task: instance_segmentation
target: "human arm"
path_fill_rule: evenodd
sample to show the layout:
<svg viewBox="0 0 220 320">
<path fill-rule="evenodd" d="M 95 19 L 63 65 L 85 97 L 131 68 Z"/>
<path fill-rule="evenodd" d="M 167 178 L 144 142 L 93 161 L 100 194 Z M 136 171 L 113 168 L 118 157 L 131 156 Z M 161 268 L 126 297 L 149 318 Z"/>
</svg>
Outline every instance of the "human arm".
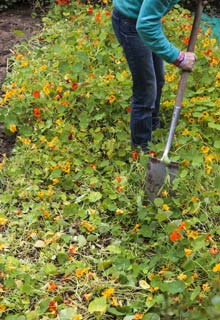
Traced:
<svg viewBox="0 0 220 320">
<path fill-rule="evenodd" d="M 185 53 L 182 52 L 170 42 L 168 40 L 164 34 L 162 26 L 162 19 L 166 13 L 179 1 L 161 0 L 144 0 L 142 4 L 140 12 L 138 18 L 136 27 L 139 34 L 143 40 L 146 45 L 154 52 L 160 56 L 169 63 L 172 63 L 181 68 L 185 70 L 192 70 L 194 64 L 196 59 L 194 53 L 185 52 Z M 183 60 L 181 56 L 181 55 L 183 55 Z"/>
</svg>

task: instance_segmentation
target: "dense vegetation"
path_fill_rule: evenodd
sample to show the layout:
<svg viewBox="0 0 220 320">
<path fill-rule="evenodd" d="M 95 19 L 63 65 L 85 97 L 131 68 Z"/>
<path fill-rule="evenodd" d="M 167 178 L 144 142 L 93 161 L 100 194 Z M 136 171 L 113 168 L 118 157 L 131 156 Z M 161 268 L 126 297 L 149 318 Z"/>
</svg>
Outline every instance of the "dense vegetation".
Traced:
<svg viewBox="0 0 220 320">
<path fill-rule="evenodd" d="M 219 212 L 220 181 L 219 168 L 220 163 L 219 112 L 220 97 L 219 46 L 208 25 L 202 25 L 196 46 L 197 62 L 195 69 L 190 75 L 180 120 L 177 129 L 170 158 L 180 163 L 180 168 L 171 193 L 168 179 L 164 185 L 160 196 L 153 203 L 146 201 L 144 189 L 146 168 L 148 159 L 147 155 L 131 153 L 129 127 L 131 80 L 123 54 L 112 32 L 110 6 L 106 5 L 102 8 L 61 0 L 43 20 L 44 27 L 41 33 L 30 41 L 16 47 L 8 65 L 10 70 L 3 88 L 4 93 L 0 101 L 0 121 L 4 123 L 7 134 L 17 134 L 17 141 L 12 158 L 5 158 L 0 165 L 0 281 L 0 316 L 6 320 L 33 320 L 42 319 L 77 320 L 84 319 L 163 320 L 167 319 L 214 320 L 220 318 L 220 239 Z M 181 70 L 166 64 L 166 84 L 164 89 L 161 110 L 163 128 L 156 131 L 151 146 L 160 158 L 164 148 Z M 178 6 L 164 19 L 164 28 L 167 35 L 179 48 L 186 49 L 193 19 L 187 11 Z"/>
</svg>

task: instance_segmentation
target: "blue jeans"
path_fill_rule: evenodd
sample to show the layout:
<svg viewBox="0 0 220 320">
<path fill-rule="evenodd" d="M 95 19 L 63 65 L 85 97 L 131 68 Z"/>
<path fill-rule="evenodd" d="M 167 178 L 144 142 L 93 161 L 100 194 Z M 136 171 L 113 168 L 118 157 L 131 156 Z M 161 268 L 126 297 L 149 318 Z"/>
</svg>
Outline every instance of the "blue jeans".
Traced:
<svg viewBox="0 0 220 320">
<path fill-rule="evenodd" d="M 136 30 L 136 20 L 126 17 L 115 9 L 113 9 L 112 18 L 112 24 L 114 32 L 119 42 L 123 49 L 132 77 L 133 86 L 132 87 L 132 97 L 130 127 L 132 144 L 134 148 L 140 145 L 143 151 L 148 151 L 148 142 L 151 141 L 152 131 L 153 130 L 160 127 L 159 113 L 162 90 L 164 83 L 164 64 L 162 59 L 151 51 L 150 49 L 146 47 Z"/>
</svg>

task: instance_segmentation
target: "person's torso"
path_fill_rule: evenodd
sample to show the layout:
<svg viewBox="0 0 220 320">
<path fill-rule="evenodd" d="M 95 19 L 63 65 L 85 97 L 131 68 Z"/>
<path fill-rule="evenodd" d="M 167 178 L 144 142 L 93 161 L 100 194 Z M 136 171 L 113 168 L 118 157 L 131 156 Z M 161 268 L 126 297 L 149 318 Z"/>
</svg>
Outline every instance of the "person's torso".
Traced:
<svg viewBox="0 0 220 320">
<path fill-rule="evenodd" d="M 160 2 L 166 5 L 167 7 L 167 12 L 176 4 L 180 1 L 178 0 L 132 0 L 113 0 L 113 4 L 114 8 L 115 8 L 127 17 L 137 19 L 138 16 L 143 2 L 148 2 L 148 6 L 158 6 L 158 10 L 159 12 L 159 8 Z"/>
</svg>

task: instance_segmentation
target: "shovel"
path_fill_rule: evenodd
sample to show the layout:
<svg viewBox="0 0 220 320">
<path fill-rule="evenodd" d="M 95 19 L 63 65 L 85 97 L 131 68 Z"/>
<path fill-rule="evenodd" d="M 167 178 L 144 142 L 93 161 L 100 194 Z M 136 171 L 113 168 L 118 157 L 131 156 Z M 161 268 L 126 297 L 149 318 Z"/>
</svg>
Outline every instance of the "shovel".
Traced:
<svg viewBox="0 0 220 320">
<path fill-rule="evenodd" d="M 178 163 L 170 161 L 168 157 L 169 150 L 170 151 L 180 113 L 184 94 L 189 73 L 189 71 L 183 71 L 180 80 L 174 108 L 168 137 L 163 155 L 161 159 L 150 157 L 148 163 L 146 177 L 146 192 L 147 198 L 152 202 L 156 197 L 160 196 L 164 183 L 169 182 L 171 185 L 178 173 Z M 194 18 L 193 25 L 188 46 L 187 51 L 190 52 L 194 52 L 195 45 L 198 32 L 203 9 L 203 5 L 201 0 L 200 0 Z"/>
</svg>

